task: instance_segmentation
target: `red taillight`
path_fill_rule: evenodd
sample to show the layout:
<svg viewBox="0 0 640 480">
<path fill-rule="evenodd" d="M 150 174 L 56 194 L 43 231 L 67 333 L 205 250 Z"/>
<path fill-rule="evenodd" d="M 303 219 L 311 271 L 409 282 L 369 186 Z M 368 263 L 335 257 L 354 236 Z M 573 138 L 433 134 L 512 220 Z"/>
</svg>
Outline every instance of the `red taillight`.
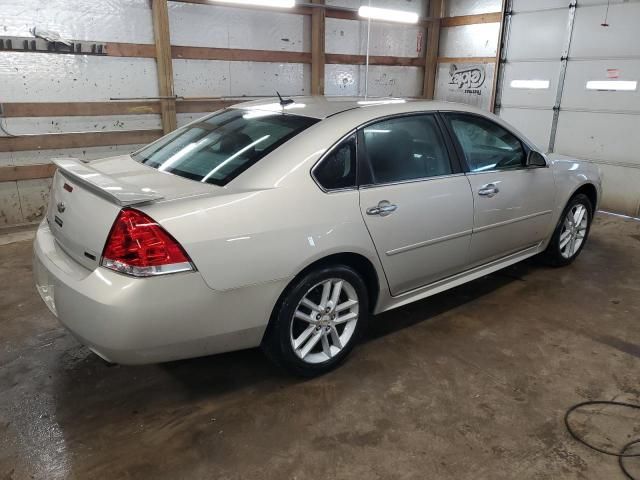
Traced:
<svg viewBox="0 0 640 480">
<path fill-rule="evenodd" d="M 148 216 L 137 210 L 128 208 L 120 211 L 112 227 L 102 254 L 101 266 L 123 273 L 136 276 L 147 276 L 193 270 L 189 257 L 177 241 L 156 222 Z"/>
</svg>

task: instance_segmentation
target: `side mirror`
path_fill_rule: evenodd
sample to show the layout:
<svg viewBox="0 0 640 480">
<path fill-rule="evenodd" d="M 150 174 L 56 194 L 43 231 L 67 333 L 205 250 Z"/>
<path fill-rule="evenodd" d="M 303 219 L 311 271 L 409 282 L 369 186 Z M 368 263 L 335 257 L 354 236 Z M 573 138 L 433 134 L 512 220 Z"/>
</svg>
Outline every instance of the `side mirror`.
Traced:
<svg viewBox="0 0 640 480">
<path fill-rule="evenodd" d="M 546 167 L 547 165 L 545 157 L 540 153 L 532 149 L 527 156 L 526 165 L 528 167 Z"/>
</svg>

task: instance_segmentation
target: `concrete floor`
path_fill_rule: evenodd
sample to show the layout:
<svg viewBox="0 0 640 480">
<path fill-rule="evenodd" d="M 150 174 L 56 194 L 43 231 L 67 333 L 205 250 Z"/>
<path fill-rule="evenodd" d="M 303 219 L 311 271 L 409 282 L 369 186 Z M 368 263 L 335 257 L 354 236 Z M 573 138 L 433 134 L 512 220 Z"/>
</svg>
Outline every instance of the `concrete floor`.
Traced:
<svg viewBox="0 0 640 480">
<path fill-rule="evenodd" d="M 375 318 L 369 337 L 339 370 L 310 382 L 292 378 L 274 368 L 257 349 L 169 364 L 138 367 L 108 366 L 66 334 L 42 303 L 32 287 L 30 242 L 24 240 L 0 247 L 0 478 L 91 478 L 356 479 L 623 479 L 615 459 L 591 452 L 568 437 L 562 422 L 564 409 L 584 399 L 622 399 L 638 402 L 640 393 L 640 222 L 599 215 L 588 244 L 577 262 L 565 269 L 551 269 L 527 262 L 432 298 Z M 610 416 L 599 423 L 603 441 L 621 445 L 629 435 L 640 436 L 640 420 Z M 628 461 L 629 468 L 640 474 L 640 459 Z"/>
</svg>

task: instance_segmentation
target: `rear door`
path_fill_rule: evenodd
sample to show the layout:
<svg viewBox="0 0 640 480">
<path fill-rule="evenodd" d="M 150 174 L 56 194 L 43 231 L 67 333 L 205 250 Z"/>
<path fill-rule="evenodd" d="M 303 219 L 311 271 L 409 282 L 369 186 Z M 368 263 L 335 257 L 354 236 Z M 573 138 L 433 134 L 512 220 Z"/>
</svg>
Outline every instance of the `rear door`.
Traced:
<svg viewBox="0 0 640 480">
<path fill-rule="evenodd" d="M 362 214 L 373 241 L 387 277 L 392 295 L 397 295 L 462 271 L 467 263 L 473 220 L 473 201 L 468 181 L 457 165 L 452 164 L 436 115 L 430 114 L 413 115 L 394 117 L 367 125 L 359 133 L 359 149 L 363 166 L 361 174 L 360 203 Z"/>
<path fill-rule="evenodd" d="M 469 170 L 467 175 L 474 195 L 474 223 L 469 262 L 472 267 L 538 244 L 547 236 L 551 228 L 552 214 L 555 203 L 555 186 L 552 170 L 547 167 L 527 168 L 525 164 L 528 148 L 521 140 L 502 126 L 483 116 L 463 113 L 444 113 L 445 117 L 461 157 L 465 159 Z"/>
</svg>

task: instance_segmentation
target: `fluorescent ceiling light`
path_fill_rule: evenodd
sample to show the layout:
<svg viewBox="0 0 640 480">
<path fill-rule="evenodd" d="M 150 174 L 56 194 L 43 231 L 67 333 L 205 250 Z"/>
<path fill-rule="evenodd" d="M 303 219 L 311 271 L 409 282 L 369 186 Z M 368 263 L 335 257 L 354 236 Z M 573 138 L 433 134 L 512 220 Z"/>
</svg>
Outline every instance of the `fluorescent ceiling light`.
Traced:
<svg viewBox="0 0 640 480">
<path fill-rule="evenodd" d="M 512 80 L 510 84 L 511 88 L 520 89 L 548 89 L 550 82 L 547 80 Z"/>
<path fill-rule="evenodd" d="M 295 0 L 214 0 L 217 2 L 233 4 L 246 5 L 266 7 L 289 8 L 293 8 L 295 5 Z"/>
<path fill-rule="evenodd" d="M 637 88 L 637 81 L 630 81 L 610 80 L 608 81 L 588 81 L 585 87 L 589 90 L 622 91 L 635 91 Z"/>
<path fill-rule="evenodd" d="M 361 6 L 358 11 L 359 16 L 372 19 L 404 23 L 410 23 L 414 24 L 418 22 L 419 18 L 418 13 L 397 10 L 387 9 L 365 6 Z"/>
</svg>

